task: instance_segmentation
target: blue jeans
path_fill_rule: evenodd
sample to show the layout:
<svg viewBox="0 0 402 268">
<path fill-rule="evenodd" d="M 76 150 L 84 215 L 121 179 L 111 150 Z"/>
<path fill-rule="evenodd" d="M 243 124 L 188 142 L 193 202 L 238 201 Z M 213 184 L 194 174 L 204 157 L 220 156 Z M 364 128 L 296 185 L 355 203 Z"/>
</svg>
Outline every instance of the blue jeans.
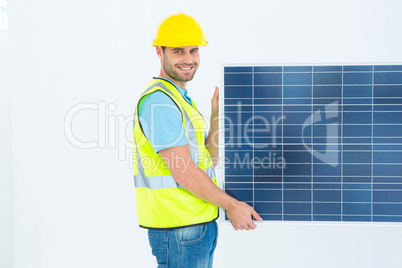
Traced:
<svg viewBox="0 0 402 268">
<path fill-rule="evenodd" d="M 211 268 L 213 265 L 213 256 L 217 241 L 218 227 L 215 221 L 211 222 L 211 223 L 188 227 L 166 230 L 161 230 L 149 229 L 148 234 L 150 245 L 152 249 L 152 254 L 157 258 L 158 268 Z"/>
</svg>

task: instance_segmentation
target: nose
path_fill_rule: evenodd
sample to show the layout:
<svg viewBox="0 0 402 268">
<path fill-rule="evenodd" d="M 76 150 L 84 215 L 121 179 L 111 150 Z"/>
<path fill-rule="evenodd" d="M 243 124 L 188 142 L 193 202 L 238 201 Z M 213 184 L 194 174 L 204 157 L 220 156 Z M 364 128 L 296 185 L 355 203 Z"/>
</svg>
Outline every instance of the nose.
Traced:
<svg viewBox="0 0 402 268">
<path fill-rule="evenodd" d="M 193 57 L 190 52 L 185 52 L 183 53 L 183 57 L 182 59 L 183 63 L 190 64 L 192 64 L 194 62 Z"/>
</svg>

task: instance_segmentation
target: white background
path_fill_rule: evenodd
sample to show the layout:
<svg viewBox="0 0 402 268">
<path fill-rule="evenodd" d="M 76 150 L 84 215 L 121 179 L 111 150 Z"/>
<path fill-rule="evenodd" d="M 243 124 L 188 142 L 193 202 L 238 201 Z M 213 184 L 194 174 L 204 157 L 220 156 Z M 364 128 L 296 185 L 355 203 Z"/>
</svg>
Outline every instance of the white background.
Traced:
<svg viewBox="0 0 402 268">
<path fill-rule="evenodd" d="M 209 46 L 201 49 L 202 63 L 195 79 L 188 84 L 189 93 L 205 116 L 209 117 L 211 96 L 220 78 L 220 63 L 305 63 L 402 63 L 401 1 L 379 0 L 302 1 L 298 0 L 266 1 L 181 1 L 89 0 L 16 0 L 8 3 L 9 48 L 7 54 L 5 32 L 0 32 L 1 184 L 0 191 L 1 203 L 0 268 L 58 268 L 155 267 L 155 261 L 148 244 L 146 231 L 138 227 L 136 216 L 134 186 L 129 158 L 131 134 L 130 117 L 133 113 L 138 97 L 151 77 L 159 74 L 159 62 L 154 50 L 150 45 L 157 25 L 167 15 L 178 11 L 193 15 L 203 26 Z M 221 225 L 215 259 L 215 267 L 305 267 L 311 268 L 402 267 L 402 225 L 318 224 L 276 223 L 260 225 L 255 231 L 235 232 L 230 225 Z M 81 141 L 98 143 L 95 149 L 76 148 L 65 136 L 65 119 L 70 109 L 81 103 L 88 103 L 98 110 L 86 110 L 76 113 L 72 125 L 74 135 Z M 10 60 L 9 76 L 6 72 L 6 53 Z M 102 105 L 112 108 L 114 103 L 116 109 L 104 110 Z"/>
<path fill-rule="evenodd" d="M 8 62 L 8 41 L 7 30 L 4 25 L 2 18 L 4 14 L 0 11 L 0 268 L 6 268 L 11 267 L 13 256 L 13 223 L 12 219 L 13 215 L 12 199 L 13 195 L 12 196 L 13 187 L 12 189 L 11 142 L 10 102 Z M 0 0 L 0 8 L 6 6 L 4 1 Z"/>
</svg>

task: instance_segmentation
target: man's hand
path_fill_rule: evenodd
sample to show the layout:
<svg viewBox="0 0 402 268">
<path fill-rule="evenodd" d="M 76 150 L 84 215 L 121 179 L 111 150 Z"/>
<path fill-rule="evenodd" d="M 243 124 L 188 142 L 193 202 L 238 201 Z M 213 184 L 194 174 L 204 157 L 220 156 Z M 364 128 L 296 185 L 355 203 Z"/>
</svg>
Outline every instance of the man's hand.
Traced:
<svg viewBox="0 0 402 268">
<path fill-rule="evenodd" d="M 232 225 L 235 230 L 248 230 L 252 229 L 253 230 L 257 227 L 255 223 L 253 222 L 252 217 L 259 221 L 263 221 L 263 220 L 257 212 L 250 206 L 244 202 L 237 201 L 231 206 L 227 209 L 227 215 Z"/>
<path fill-rule="evenodd" d="M 209 133 L 207 138 L 205 141 L 205 145 L 210 154 L 213 163 L 215 167 L 218 165 L 219 161 L 219 88 L 215 86 L 215 91 L 213 97 L 211 101 L 211 112 Z"/>
<path fill-rule="evenodd" d="M 219 115 L 219 88 L 217 87 L 215 87 L 215 91 L 213 97 L 211 101 L 211 105 L 212 115 L 217 116 Z"/>
</svg>

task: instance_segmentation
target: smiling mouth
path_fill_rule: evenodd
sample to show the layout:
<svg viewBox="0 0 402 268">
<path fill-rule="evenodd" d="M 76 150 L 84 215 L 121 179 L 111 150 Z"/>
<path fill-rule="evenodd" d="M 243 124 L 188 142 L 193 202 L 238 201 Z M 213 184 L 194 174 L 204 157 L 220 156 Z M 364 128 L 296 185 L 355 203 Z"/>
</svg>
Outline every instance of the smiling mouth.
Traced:
<svg viewBox="0 0 402 268">
<path fill-rule="evenodd" d="M 177 66 L 178 68 L 179 69 L 183 71 L 191 71 L 194 67 L 195 66 L 185 67 L 181 67 Z"/>
</svg>

